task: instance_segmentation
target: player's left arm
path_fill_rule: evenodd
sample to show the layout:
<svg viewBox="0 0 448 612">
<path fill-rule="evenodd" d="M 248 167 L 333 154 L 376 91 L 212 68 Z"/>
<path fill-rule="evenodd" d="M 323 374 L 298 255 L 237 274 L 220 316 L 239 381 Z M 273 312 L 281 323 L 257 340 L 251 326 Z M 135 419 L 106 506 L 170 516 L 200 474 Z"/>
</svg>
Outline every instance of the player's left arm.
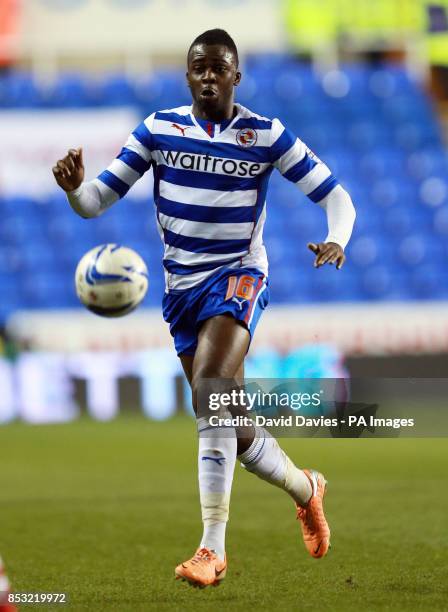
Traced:
<svg viewBox="0 0 448 612">
<path fill-rule="evenodd" d="M 317 203 L 326 211 L 327 216 L 328 230 L 328 234 L 324 242 L 316 243 L 308 243 L 308 247 L 316 256 L 314 263 L 314 267 L 319 267 L 327 263 L 331 265 L 335 263 L 338 270 L 344 265 L 346 258 L 344 250 L 350 239 L 356 215 L 355 209 L 349 194 L 339 183 L 332 188 L 329 194 Z"/>
<path fill-rule="evenodd" d="M 346 190 L 341 186 L 328 168 L 301 140 L 297 138 L 276 119 L 272 123 L 271 138 L 271 157 L 273 165 L 278 169 L 285 178 L 296 184 L 307 197 L 319 205 L 327 212 L 328 234 L 323 242 L 316 243 L 312 242 L 308 243 L 308 248 L 316 254 L 314 266 L 319 267 L 325 264 L 336 264 L 337 270 L 342 267 L 346 259 L 344 250 L 350 239 L 356 215 L 352 200 Z"/>
</svg>

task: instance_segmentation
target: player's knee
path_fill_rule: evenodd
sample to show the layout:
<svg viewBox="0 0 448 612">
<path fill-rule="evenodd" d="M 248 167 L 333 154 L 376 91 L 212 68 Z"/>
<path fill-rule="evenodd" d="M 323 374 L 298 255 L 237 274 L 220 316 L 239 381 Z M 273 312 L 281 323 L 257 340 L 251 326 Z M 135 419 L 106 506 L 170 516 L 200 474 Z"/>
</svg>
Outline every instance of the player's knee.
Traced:
<svg viewBox="0 0 448 612">
<path fill-rule="evenodd" d="M 222 386 L 222 380 L 226 378 L 226 373 L 224 369 L 219 365 L 208 366 L 198 370 L 193 374 L 191 387 L 194 394 L 201 390 L 209 387 L 210 386 L 218 388 Z"/>
<path fill-rule="evenodd" d="M 248 431 L 246 427 L 243 435 L 237 430 L 237 455 L 240 455 L 248 450 L 252 444 L 255 436 L 253 430 L 250 434 L 246 432 Z"/>
</svg>

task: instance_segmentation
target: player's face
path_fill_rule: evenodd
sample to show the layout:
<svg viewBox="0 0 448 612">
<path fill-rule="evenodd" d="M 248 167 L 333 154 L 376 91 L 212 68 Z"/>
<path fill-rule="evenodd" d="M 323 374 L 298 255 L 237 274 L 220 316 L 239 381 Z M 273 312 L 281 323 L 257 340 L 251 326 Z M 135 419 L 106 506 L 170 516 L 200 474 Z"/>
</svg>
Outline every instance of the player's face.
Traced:
<svg viewBox="0 0 448 612">
<path fill-rule="evenodd" d="M 216 112 L 233 102 L 233 89 L 240 81 L 242 75 L 238 72 L 234 55 L 225 45 L 206 45 L 200 44 L 193 47 L 189 55 L 188 64 L 187 80 L 194 101 L 202 109 Z"/>
</svg>

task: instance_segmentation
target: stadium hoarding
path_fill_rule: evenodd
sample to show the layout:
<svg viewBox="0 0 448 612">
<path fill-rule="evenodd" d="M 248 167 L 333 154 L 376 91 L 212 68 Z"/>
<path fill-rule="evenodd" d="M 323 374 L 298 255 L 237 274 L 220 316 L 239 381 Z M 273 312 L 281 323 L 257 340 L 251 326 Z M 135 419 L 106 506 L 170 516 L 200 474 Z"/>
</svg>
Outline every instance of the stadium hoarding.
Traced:
<svg viewBox="0 0 448 612">
<path fill-rule="evenodd" d="M 3 392 L 0 398 L 0 422 L 8 422 L 18 418 L 31 423 L 66 422 L 74 420 L 84 411 L 96 420 L 106 421 L 114 419 L 121 411 L 138 410 L 151 419 L 164 420 L 181 411 L 192 413 L 190 389 L 177 356 L 170 347 L 136 351 L 88 351 L 68 353 L 21 350 L 12 361 L 0 357 L 0 382 Z M 246 372 L 251 376 L 288 377 L 293 369 L 295 376 L 303 375 L 321 377 L 344 377 L 349 374 L 341 365 L 341 356 L 333 347 L 323 345 L 304 348 L 282 357 L 276 353 L 260 351 L 246 359 Z"/>
<path fill-rule="evenodd" d="M 267 347 L 283 354 L 302 346 L 315 343 L 332 345 L 345 356 L 378 355 L 418 355 L 448 353 L 448 310 L 444 302 L 406 302 L 408 303 L 322 304 L 314 304 L 310 306 L 272 306 L 264 313 L 250 351 L 257 351 Z M 27 311 L 16 311 L 7 322 L 8 335 L 19 344 L 31 345 L 35 350 L 68 352 L 137 350 L 172 347 L 172 339 L 159 309 L 140 309 L 126 318 L 113 320 L 101 319 L 83 310 Z"/>
<path fill-rule="evenodd" d="M 96 420 L 105 421 L 114 419 L 121 409 L 138 409 L 149 418 L 162 421 L 173 415 L 178 409 L 176 378 L 181 375 L 181 365 L 174 352 L 167 349 L 126 353 L 116 352 L 76 353 L 72 354 L 24 351 L 18 354 L 12 362 L 0 357 L 0 380 L 2 391 L 0 398 L 0 424 L 19 419 L 34 424 L 71 422 L 85 412 Z"/>
<path fill-rule="evenodd" d="M 107 166 L 121 148 L 129 134 L 140 121 L 137 110 L 125 107 L 113 109 L 107 108 L 90 109 L 8 110 L 3 109 L 0 113 L 0 132 L 2 136 L 2 147 L 0 151 L 0 179 L 2 196 L 29 196 L 35 199 L 43 198 L 54 195 L 55 191 L 54 177 L 49 170 L 54 164 L 68 149 L 82 145 L 85 158 L 88 162 L 89 175 L 87 179 L 93 178 Z M 149 173 L 136 186 L 134 193 L 138 195 L 151 192 L 152 180 Z M 28 168 L 24 182 L 24 167 Z M 26 139 L 17 136 L 26 133 Z M 51 89 L 51 82 L 46 85 Z"/>
<path fill-rule="evenodd" d="M 236 384 L 234 380 L 203 380 L 198 392 L 199 414 L 207 419 L 210 427 L 222 428 L 223 436 L 237 428 L 237 435 L 244 436 L 244 431 L 253 425 L 264 427 L 276 437 L 358 438 L 441 437 L 448 437 L 448 412 L 446 408 L 448 393 L 448 378 L 350 378 L 342 371 L 339 378 L 316 377 L 248 378 Z M 121 353 L 66 355 L 46 353 L 22 353 L 13 364 L 0 358 L 0 380 L 3 392 L 0 398 L 0 424 L 20 420 L 34 424 L 73 422 L 85 414 L 97 421 L 111 421 L 124 414 L 140 415 L 155 421 L 164 421 L 180 414 L 193 414 L 190 390 L 174 352 L 164 349 L 132 354 Z M 303 364 L 296 360 L 298 373 Z M 256 370 L 248 359 L 249 370 Z"/>
</svg>

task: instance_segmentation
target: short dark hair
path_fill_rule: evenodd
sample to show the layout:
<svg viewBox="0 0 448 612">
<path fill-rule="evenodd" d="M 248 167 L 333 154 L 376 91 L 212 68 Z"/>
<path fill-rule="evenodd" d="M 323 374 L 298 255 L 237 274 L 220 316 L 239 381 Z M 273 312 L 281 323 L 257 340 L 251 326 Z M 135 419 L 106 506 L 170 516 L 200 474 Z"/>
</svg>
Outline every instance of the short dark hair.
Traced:
<svg viewBox="0 0 448 612">
<path fill-rule="evenodd" d="M 239 63 L 238 53 L 236 45 L 232 37 L 224 30 L 219 28 L 208 30 L 197 36 L 190 46 L 188 51 L 187 58 L 189 57 L 193 47 L 200 44 L 209 45 L 221 45 L 225 46 L 234 54 L 237 67 Z"/>
</svg>

